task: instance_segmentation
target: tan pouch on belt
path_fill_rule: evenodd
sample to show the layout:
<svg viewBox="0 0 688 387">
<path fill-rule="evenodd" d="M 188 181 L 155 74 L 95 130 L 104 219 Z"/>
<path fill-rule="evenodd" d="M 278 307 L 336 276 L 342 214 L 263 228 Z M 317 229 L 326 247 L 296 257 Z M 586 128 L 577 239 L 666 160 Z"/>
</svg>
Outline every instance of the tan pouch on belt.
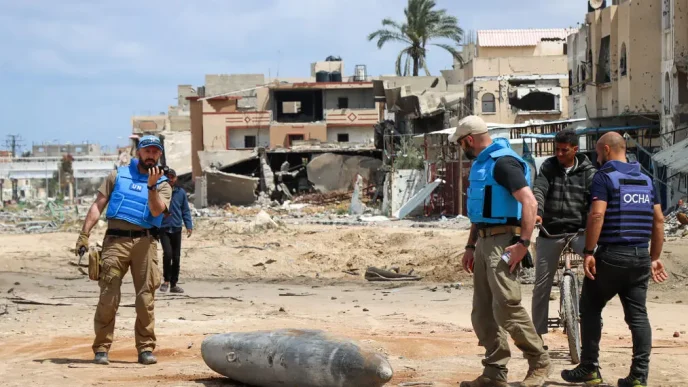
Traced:
<svg viewBox="0 0 688 387">
<path fill-rule="evenodd" d="M 96 248 L 91 248 L 89 252 L 89 256 L 88 271 L 89 279 L 94 281 L 98 281 L 101 269 L 102 268 L 101 253 L 100 249 Z"/>
</svg>

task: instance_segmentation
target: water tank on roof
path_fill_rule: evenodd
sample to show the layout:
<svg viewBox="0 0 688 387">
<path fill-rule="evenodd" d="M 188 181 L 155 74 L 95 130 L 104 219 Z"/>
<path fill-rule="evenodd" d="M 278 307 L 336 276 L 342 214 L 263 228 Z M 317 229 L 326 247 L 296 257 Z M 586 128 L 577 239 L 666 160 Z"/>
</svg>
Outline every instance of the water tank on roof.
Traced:
<svg viewBox="0 0 688 387">
<path fill-rule="evenodd" d="M 330 80 L 330 73 L 326 71 L 318 71 L 316 74 L 316 82 L 329 82 Z"/>
<path fill-rule="evenodd" d="M 367 77 L 366 65 L 356 65 L 355 68 L 354 76 L 354 80 L 359 82 L 366 81 Z"/>
<path fill-rule="evenodd" d="M 331 74 L 331 82 L 342 82 L 342 76 L 341 72 L 337 71 L 333 71 Z"/>
</svg>

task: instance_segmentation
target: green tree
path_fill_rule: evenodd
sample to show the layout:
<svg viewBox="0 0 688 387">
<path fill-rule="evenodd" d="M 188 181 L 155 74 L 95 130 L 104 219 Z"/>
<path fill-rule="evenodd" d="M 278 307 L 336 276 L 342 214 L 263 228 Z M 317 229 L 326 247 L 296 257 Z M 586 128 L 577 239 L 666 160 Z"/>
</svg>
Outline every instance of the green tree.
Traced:
<svg viewBox="0 0 688 387">
<path fill-rule="evenodd" d="M 429 43 L 447 51 L 463 66 L 463 60 L 460 52 L 457 48 L 462 43 L 464 31 L 459 27 L 457 18 L 447 14 L 445 9 L 435 10 L 436 4 L 434 0 L 408 0 L 408 4 L 404 11 L 406 19 L 403 25 L 386 17 L 382 22 L 383 28 L 370 34 L 367 40 L 372 41 L 376 39 L 378 48 L 382 48 L 387 42 L 400 42 L 408 45 L 399 54 L 396 61 L 396 75 L 401 76 L 408 76 L 411 72 L 412 65 L 412 76 L 418 76 L 420 67 L 424 69 L 426 74 L 430 75 L 426 61 L 428 49 L 428 42 L 437 39 L 448 39 L 457 45 L 440 43 Z"/>
</svg>

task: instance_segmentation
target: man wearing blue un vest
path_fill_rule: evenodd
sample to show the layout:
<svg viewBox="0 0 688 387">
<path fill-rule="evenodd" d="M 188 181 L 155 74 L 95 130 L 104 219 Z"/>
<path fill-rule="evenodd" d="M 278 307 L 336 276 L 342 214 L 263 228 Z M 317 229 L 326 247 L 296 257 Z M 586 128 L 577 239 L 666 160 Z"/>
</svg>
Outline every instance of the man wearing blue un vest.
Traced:
<svg viewBox="0 0 688 387">
<path fill-rule="evenodd" d="M 95 201 L 88 213 L 76 244 L 76 252 L 83 254 L 88 250 L 90 232 L 99 219 L 106 205 L 107 228 L 102 246 L 102 260 L 96 264 L 89 259 L 89 279 L 98 280 L 100 295 L 94 318 L 95 339 L 92 346 L 95 364 L 109 365 L 108 355 L 113 342 L 116 316 L 120 301 L 122 280 L 130 268 L 136 296 L 135 303 L 136 314 L 135 329 L 135 339 L 139 363 L 146 365 L 154 364 L 158 361 L 152 353 L 156 346 L 154 307 L 155 292 L 161 282 L 157 253 L 157 241 L 164 214 L 169 209 L 172 190 L 158 164 L 163 152 L 161 141 L 155 136 L 147 135 L 140 139 L 137 149 L 137 158 L 131 160 L 130 165 L 117 168 L 102 183 Z"/>
<path fill-rule="evenodd" d="M 620 134 L 610 131 L 598 140 L 596 150 L 601 168 L 595 175 L 590 189 L 592 202 L 587 224 L 584 268 L 586 276 L 583 284 L 580 306 L 582 349 L 581 364 L 574 369 L 562 371 L 561 377 L 567 382 L 594 385 L 603 383 L 598 361 L 602 324 L 602 311 L 607 302 L 618 295 L 622 304 L 626 321 L 632 333 L 633 355 L 629 376 L 616 382 L 619 387 L 640 387 L 647 386 L 652 339 L 652 332 L 647 314 L 646 299 L 650 276 L 658 284 L 669 278 L 660 259 L 664 236 L 664 218 L 652 179 L 642 172 L 640 164 L 636 162 L 628 163 L 626 157 L 626 142 Z"/>
<path fill-rule="evenodd" d="M 460 121 L 449 141 L 459 143 L 467 158 L 473 160 L 469 176 L 469 188 L 467 194 L 467 212 L 472 224 L 469 238 L 462 260 L 464 270 L 473 274 L 474 291 L 473 295 L 472 324 L 480 345 L 485 348 L 484 367 L 483 373 L 476 380 L 460 382 L 460 387 L 508 387 L 508 364 L 512 355 L 506 333 L 512 338 L 527 360 L 529 368 L 525 378 L 520 385 L 524 387 L 542 387 L 551 371 L 551 361 L 527 311 L 521 302 L 521 290 L 518 275 L 522 262 L 528 255 L 528 249 L 535 224 L 538 205 L 529 185 L 531 173 L 529 165 L 510 146 L 506 138 L 491 138 L 486 123 L 478 116 L 467 116 Z"/>
</svg>

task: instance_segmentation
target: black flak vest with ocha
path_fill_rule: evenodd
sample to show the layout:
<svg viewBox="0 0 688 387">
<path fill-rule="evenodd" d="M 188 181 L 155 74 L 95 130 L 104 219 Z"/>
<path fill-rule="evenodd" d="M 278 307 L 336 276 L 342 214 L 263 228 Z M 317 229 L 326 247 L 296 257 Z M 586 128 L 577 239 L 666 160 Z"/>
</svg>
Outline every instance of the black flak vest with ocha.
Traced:
<svg viewBox="0 0 688 387">
<path fill-rule="evenodd" d="M 625 163 L 617 161 L 611 161 L 606 163 L 598 173 L 605 173 L 613 185 L 612 195 L 608 200 L 602 231 L 598 243 L 600 245 L 618 245 L 639 247 L 648 245 L 652 235 L 654 206 L 654 193 L 652 180 L 642 172 L 638 163 Z M 619 167 L 623 170 L 628 172 L 622 172 Z"/>
</svg>

